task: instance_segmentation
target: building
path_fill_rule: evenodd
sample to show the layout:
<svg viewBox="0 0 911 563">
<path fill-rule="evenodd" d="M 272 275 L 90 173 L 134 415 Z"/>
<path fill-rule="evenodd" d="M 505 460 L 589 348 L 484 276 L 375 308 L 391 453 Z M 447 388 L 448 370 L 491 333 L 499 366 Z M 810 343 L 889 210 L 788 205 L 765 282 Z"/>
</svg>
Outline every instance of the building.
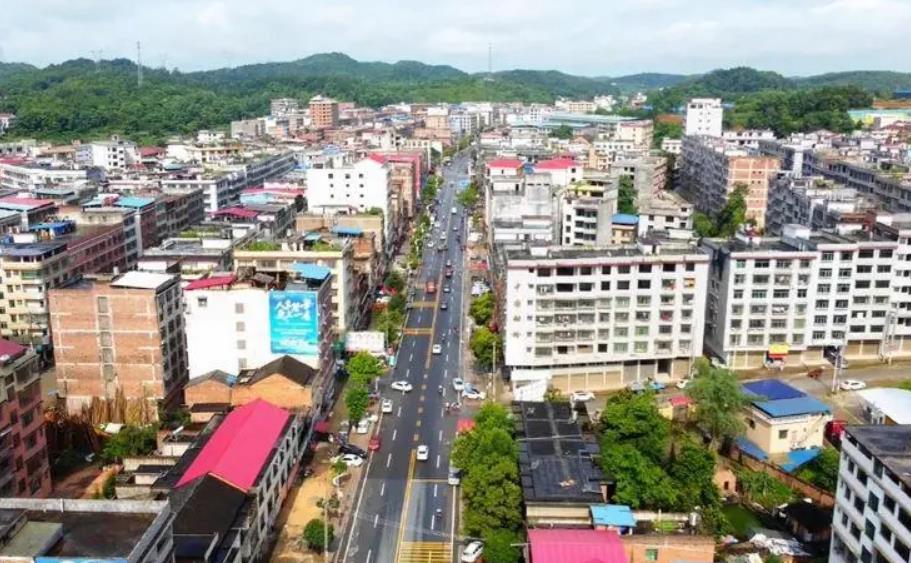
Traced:
<svg viewBox="0 0 911 563">
<path fill-rule="evenodd" d="M 746 189 L 747 219 L 753 221 L 759 229 L 764 229 L 769 187 L 779 169 L 778 159 L 772 157 L 751 155 L 742 149 L 729 148 L 722 139 L 705 136 L 688 136 L 684 138 L 679 171 L 681 190 L 695 205 L 698 210 L 711 215 L 717 214 L 726 204 L 731 193 L 740 186 Z"/>
<path fill-rule="evenodd" d="M 87 167 L 96 167 L 101 168 L 108 172 L 114 172 L 126 170 L 141 160 L 136 144 L 123 140 L 115 135 L 108 141 L 97 141 L 77 144 L 75 148 L 75 161 L 77 165 Z"/>
<path fill-rule="evenodd" d="M 761 142 L 775 141 L 775 136 L 773 131 L 766 129 L 762 130 L 750 129 L 739 129 L 735 130 L 728 130 L 723 132 L 722 137 L 725 143 L 732 147 L 751 149 L 758 150 Z"/>
<path fill-rule="evenodd" d="M 840 463 L 829 560 L 833 563 L 868 561 L 899 563 L 908 561 L 911 556 L 911 481 L 908 474 L 911 463 L 911 425 L 894 426 L 848 426 L 842 440 Z"/>
<path fill-rule="evenodd" d="M 715 559 L 715 539 L 711 536 L 655 533 L 651 534 L 632 534 L 620 536 L 624 551 L 630 563 L 646 561 L 657 563 L 675 563 L 683 561 L 695 563 L 712 563 Z"/>
<path fill-rule="evenodd" d="M 187 334 L 190 377 L 197 377 L 214 370 L 233 373 L 263 365 L 286 354 L 318 370 L 321 379 L 327 377 L 333 366 L 332 344 L 335 336 L 330 268 L 303 263 L 282 289 L 264 288 L 237 281 L 234 275 L 208 277 L 190 282 L 185 288 Z M 233 344 L 226 347 L 212 347 L 213 340 Z"/>
<path fill-rule="evenodd" d="M 13 126 L 16 120 L 15 114 L 9 113 L 0 113 L 0 135 L 4 134 L 5 132 Z"/>
<path fill-rule="evenodd" d="M 125 563 L 171 563 L 176 559 L 172 532 L 173 514 L 168 500 L 157 501 L 11 498 L 0 500 L 0 553 L 5 560 L 18 561 L 117 561 Z"/>
<path fill-rule="evenodd" d="M 875 202 L 860 196 L 855 189 L 843 186 L 818 176 L 795 177 L 791 174 L 780 174 L 770 186 L 766 217 L 766 231 L 769 235 L 778 236 L 782 233 L 785 225 L 792 224 L 802 225 L 813 230 L 834 229 L 844 222 L 853 220 L 859 222 L 864 220 L 867 210 L 875 207 Z"/>
<path fill-rule="evenodd" d="M 777 379 L 766 379 L 742 384 L 744 393 L 752 399 L 745 416 L 746 428 L 744 436 L 737 438 L 736 442 L 741 449 L 764 460 L 768 459 L 789 470 L 798 467 L 807 455 L 806 462 L 814 457 L 809 451 L 818 452 L 823 445 L 825 425 L 833 418 L 831 410 L 826 404 Z"/>
<path fill-rule="evenodd" d="M 553 244 L 557 242 L 559 222 L 556 217 L 559 212 L 558 205 L 553 196 L 554 191 L 549 174 L 525 174 L 515 176 L 501 175 L 491 176 L 485 191 L 488 227 L 488 231 L 494 244 L 510 247 L 520 247 L 530 243 L 541 244 Z"/>
<path fill-rule="evenodd" d="M 723 107 L 720 98 L 693 98 L 687 104 L 685 118 L 684 133 L 688 136 L 703 135 L 713 137 L 721 137 L 723 125 Z"/>
<path fill-rule="evenodd" d="M 13 159 L 0 160 L 0 188 L 32 193 L 39 188 L 85 182 L 90 179 L 88 171 L 70 166 L 57 166 L 43 165 L 32 161 L 17 158 Z"/>
<path fill-rule="evenodd" d="M 528 533 L 528 543 L 529 563 L 567 563 L 574 562 L 627 563 L 632 560 L 627 557 L 620 537 L 615 531 L 607 530 L 577 529 L 530 529 Z"/>
<path fill-rule="evenodd" d="M 265 136 L 265 120 L 260 117 L 255 119 L 239 120 L 232 121 L 230 127 L 230 135 L 232 139 L 256 139 Z"/>
<path fill-rule="evenodd" d="M 315 129 L 329 129 L 337 127 L 339 122 L 339 106 L 338 102 L 329 98 L 318 95 L 310 99 L 309 104 L 311 127 Z"/>
<path fill-rule="evenodd" d="M 566 392 L 580 389 L 601 390 L 622 388 L 631 382 L 659 376 L 686 377 L 694 358 L 701 354 L 709 257 L 693 244 L 645 239 L 635 245 L 613 246 L 595 249 L 536 249 L 507 251 L 505 269 L 504 358 L 516 396 L 540 399 L 549 385 Z"/>
<path fill-rule="evenodd" d="M 277 98 L 270 101 L 270 115 L 273 117 L 285 117 L 291 114 L 295 114 L 300 112 L 299 100 L 292 98 Z"/>
<path fill-rule="evenodd" d="M 46 497 L 51 491 L 51 480 L 46 437 L 43 426 L 44 417 L 38 356 L 33 350 L 14 342 L 0 339 L 0 430 L 0 497 Z M 2 553 L 2 540 L 0 540 L 0 553 Z"/>
<path fill-rule="evenodd" d="M 159 401 L 168 407 L 180 404 L 187 379 L 187 345 L 184 324 L 184 304 L 178 276 L 134 271 L 115 277 L 84 278 L 64 287 L 51 290 L 48 298 L 55 349 L 57 386 L 70 412 L 78 412 L 95 398 L 106 401 L 115 401 L 119 395 L 143 409 L 142 416 L 156 419 Z"/>
<path fill-rule="evenodd" d="M 570 186 L 559 193 L 559 229 L 560 245 L 565 246 L 605 246 L 612 243 L 612 217 L 616 214 L 617 198 L 617 191 L 612 185 L 596 185 L 584 183 Z"/>
</svg>

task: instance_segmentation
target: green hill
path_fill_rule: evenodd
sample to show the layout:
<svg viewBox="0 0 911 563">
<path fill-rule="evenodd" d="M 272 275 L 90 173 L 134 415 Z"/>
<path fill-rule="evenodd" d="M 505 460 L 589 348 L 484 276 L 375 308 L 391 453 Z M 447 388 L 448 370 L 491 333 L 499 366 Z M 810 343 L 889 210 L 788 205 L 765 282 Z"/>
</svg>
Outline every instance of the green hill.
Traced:
<svg viewBox="0 0 911 563">
<path fill-rule="evenodd" d="M 799 77 L 793 79 L 796 84 L 807 87 L 832 86 L 845 86 L 849 85 L 858 86 L 872 91 L 889 95 L 898 89 L 911 89 L 911 73 L 904 73 L 889 71 L 849 71 L 845 72 L 829 73 L 807 77 Z"/>
<path fill-rule="evenodd" d="M 656 73 L 640 73 L 630 75 L 615 77 L 614 78 L 606 77 L 601 79 L 617 87 L 623 92 L 627 93 L 660 89 L 674 86 L 693 78 L 692 76 L 676 74 Z"/>
</svg>

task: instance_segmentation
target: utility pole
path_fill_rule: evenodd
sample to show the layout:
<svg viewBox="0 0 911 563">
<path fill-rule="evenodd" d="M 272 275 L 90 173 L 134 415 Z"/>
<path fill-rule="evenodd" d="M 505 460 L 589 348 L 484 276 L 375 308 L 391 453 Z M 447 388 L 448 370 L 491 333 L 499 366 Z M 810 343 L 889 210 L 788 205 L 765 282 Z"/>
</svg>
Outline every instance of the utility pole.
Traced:
<svg viewBox="0 0 911 563">
<path fill-rule="evenodd" d="M 492 79 L 492 43 L 488 43 L 488 77 Z"/>
<path fill-rule="evenodd" d="M 833 374 L 831 391 L 833 394 L 837 392 L 838 386 L 838 381 L 842 367 L 842 359 L 844 344 L 842 343 L 838 348 L 836 353 L 834 369 L 833 370 Z"/>
<path fill-rule="evenodd" d="M 141 42 L 137 41 L 136 45 L 137 53 L 137 83 L 138 87 L 142 88 L 143 74 L 142 69 L 141 46 Z"/>
</svg>

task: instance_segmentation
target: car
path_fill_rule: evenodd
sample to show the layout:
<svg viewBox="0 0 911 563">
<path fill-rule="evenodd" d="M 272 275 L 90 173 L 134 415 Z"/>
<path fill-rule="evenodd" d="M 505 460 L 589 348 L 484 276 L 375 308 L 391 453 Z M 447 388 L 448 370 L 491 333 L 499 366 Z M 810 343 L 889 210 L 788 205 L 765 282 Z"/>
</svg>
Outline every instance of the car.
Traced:
<svg viewBox="0 0 911 563">
<path fill-rule="evenodd" d="M 443 292 L 446 293 L 450 293 L 451 291 L 451 290 L 450 286 L 447 285 L 443 287 Z"/>
<path fill-rule="evenodd" d="M 573 402 L 587 402 L 593 400 L 596 396 L 590 391 L 573 391 L 570 395 L 570 400 Z"/>
<path fill-rule="evenodd" d="M 385 414 L 390 414 L 393 410 L 393 403 L 391 399 L 383 399 L 381 406 L 381 412 Z"/>
<path fill-rule="evenodd" d="M 345 443 L 340 445 L 338 451 L 339 455 L 350 454 L 356 455 L 363 458 L 367 458 L 368 454 L 365 450 L 355 445 L 349 443 Z"/>
<path fill-rule="evenodd" d="M 368 445 L 368 450 L 372 451 L 376 451 L 380 449 L 382 441 L 381 437 L 377 434 L 371 435 Z"/>
<path fill-rule="evenodd" d="M 451 260 L 447 259 L 445 264 L 447 268 L 450 267 L 452 267 L 452 263 Z"/>
<path fill-rule="evenodd" d="M 441 302 L 440 307 L 441 310 L 448 310 L 448 304 L 444 301 L 445 302 Z"/>
<path fill-rule="evenodd" d="M 368 434 L 370 427 L 370 423 L 369 419 L 365 418 L 359 421 L 356 427 L 356 434 Z"/>
<path fill-rule="evenodd" d="M 452 381 L 451 385 L 455 391 L 462 391 L 465 387 L 465 383 L 463 379 L 458 377 L 457 377 L 452 380 Z"/>
<path fill-rule="evenodd" d="M 354 454 L 344 454 L 331 458 L 332 463 L 336 463 L 340 461 L 344 463 L 347 467 L 358 467 L 364 464 L 364 458 Z"/>
<path fill-rule="evenodd" d="M 432 353 L 436 355 L 441 354 L 442 350 L 442 346 L 439 344 L 434 344 L 432 347 Z"/>
<path fill-rule="evenodd" d="M 413 390 L 413 385 L 406 381 L 395 381 L 390 385 L 391 389 L 404 392 L 409 392 Z"/>
<path fill-rule="evenodd" d="M 847 379 L 840 382 L 839 386 L 840 390 L 851 391 L 861 390 L 866 388 L 866 383 L 862 381 L 850 379 Z"/>
<path fill-rule="evenodd" d="M 459 469 L 455 467 L 450 465 L 448 473 L 448 484 L 452 486 L 456 486 L 460 484 L 460 477 L 461 473 Z"/>
<path fill-rule="evenodd" d="M 483 543 L 479 541 L 472 541 L 466 545 L 462 552 L 460 560 L 463 563 L 475 563 L 479 561 L 483 552 Z"/>
<path fill-rule="evenodd" d="M 427 245 L 428 248 L 433 248 L 434 246 L 433 240 L 428 240 L 426 245 Z"/>
<path fill-rule="evenodd" d="M 478 400 L 482 400 L 486 399 L 486 392 L 482 391 L 470 386 L 466 386 L 461 393 L 462 397 L 469 399 Z"/>
<path fill-rule="evenodd" d="M 459 228 L 458 226 L 454 226 L 452 230 L 455 232 L 456 232 L 460 229 Z"/>
<path fill-rule="evenodd" d="M 416 459 L 419 461 L 427 461 L 429 458 L 429 447 L 426 445 L 419 445 L 416 452 Z"/>
</svg>

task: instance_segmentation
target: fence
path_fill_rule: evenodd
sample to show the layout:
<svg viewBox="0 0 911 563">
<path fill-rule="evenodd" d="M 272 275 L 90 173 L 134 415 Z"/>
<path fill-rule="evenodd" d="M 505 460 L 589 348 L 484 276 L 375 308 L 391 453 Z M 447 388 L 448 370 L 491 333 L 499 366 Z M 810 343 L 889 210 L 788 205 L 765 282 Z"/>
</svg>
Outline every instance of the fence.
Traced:
<svg viewBox="0 0 911 563">
<path fill-rule="evenodd" d="M 833 494 L 795 476 L 788 473 L 776 466 L 755 458 L 734 447 L 729 458 L 753 471 L 761 471 L 771 476 L 807 498 L 824 507 L 834 507 L 835 499 Z"/>
</svg>

